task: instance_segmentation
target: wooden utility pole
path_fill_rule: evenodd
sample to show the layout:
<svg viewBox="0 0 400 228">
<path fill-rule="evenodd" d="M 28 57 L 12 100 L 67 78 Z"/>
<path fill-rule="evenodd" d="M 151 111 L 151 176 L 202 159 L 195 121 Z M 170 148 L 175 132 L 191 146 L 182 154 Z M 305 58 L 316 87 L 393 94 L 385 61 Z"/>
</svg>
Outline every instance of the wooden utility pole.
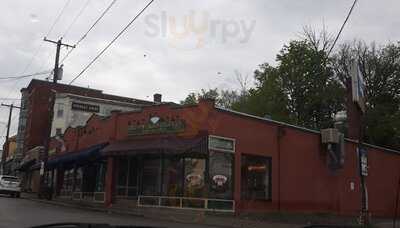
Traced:
<svg viewBox="0 0 400 228">
<path fill-rule="evenodd" d="M 20 109 L 21 108 L 12 104 L 11 105 L 2 103 L 1 106 L 8 107 L 9 107 L 9 114 L 7 128 L 6 136 L 5 141 L 5 146 L 4 150 L 2 154 L 1 165 L 2 163 L 2 171 L 4 174 L 4 165 L 6 158 L 6 153 L 8 153 L 9 145 L 8 146 L 10 128 L 11 124 L 11 120 L 13 109 L 16 108 Z"/>
<path fill-rule="evenodd" d="M 68 48 L 75 48 L 75 45 L 70 45 L 62 43 L 62 38 L 61 38 L 57 41 L 53 41 L 48 39 L 45 37 L 44 36 L 44 41 L 56 44 L 56 54 L 54 70 L 53 78 L 53 82 L 56 83 L 57 83 L 57 80 L 59 80 L 60 67 L 59 66 L 59 58 L 61 46 L 64 46 Z"/>
</svg>

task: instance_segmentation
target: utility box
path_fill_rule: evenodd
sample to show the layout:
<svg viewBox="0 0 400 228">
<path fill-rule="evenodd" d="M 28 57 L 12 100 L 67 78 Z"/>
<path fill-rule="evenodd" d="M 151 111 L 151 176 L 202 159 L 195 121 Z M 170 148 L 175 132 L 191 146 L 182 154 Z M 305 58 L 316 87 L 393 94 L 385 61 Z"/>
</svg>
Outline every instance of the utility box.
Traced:
<svg viewBox="0 0 400 228">
<path fill-rule="evenodd" d="M 321 132 L 321 140 L 323 144 L 327 144 L 332 143 L 330 144 L 335 144 L 339 143 L 340 139 L 339 134 L 340 136 L 339 130 L 335 128 L 329 128 L 327 129 L 322 129 Z"/>
</svg>

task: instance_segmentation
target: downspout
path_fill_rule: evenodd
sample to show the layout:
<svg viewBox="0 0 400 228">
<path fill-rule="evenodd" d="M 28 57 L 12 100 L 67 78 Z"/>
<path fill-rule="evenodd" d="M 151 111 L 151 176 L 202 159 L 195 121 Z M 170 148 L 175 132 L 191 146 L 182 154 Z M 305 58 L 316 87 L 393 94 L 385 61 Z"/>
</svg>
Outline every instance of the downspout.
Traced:
<svg viewBox="0 0 400 228">
<path fill-rule="evenodd" d="M 281 211 L 281 139 L 284 135 L 284 129 L 280 126 L 278 126 L 277 129 L 277 153 L 278 171 L 278 207 L 278 211 Z"/>
<path fill-rule="evenodd" d="M 397 227 L 396 226 L 396 222 L 398 214 L 399 203 L 400 199 L 399 196 L 400 198 L 400 176 L 399 174 L 398 183 L 398 184 L 396 196 L 395 208 L 393 220 L 393 228 Z M 399 173 L 400 175 L 400 172 Z"/>
</svg>

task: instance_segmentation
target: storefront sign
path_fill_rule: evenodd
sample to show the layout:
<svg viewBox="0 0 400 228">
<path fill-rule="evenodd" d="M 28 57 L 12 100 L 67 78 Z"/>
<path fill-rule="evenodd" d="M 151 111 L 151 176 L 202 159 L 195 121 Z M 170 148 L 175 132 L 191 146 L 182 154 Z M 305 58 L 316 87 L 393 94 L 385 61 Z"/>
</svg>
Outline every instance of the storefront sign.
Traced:
<svg viewBox="0 0 400 228">
<path fill-rule="evenodd" d="M 214 175 L 212 179 L 215 184 L 219 187 L 221 187 L 227 182 L 228 178 L 226 176 L 222 175 Z"/>
<path fill-rule="evenodd" d="M 227 138 L 216 136 L 209 136 L 209 149 L 222 151 L 229 152 L 233 152 L 234 154 L 235 148 L 235 141 L 236 140 Z"/>
<path fill-rule="evenodd" d="M 188 186 L 193 187 L 194 187 L 198 188 L 203 186 L 203 179 L 201 175 L 197 174 L 190 174 L 186 176 L 186 180 L 188 184 Z"/>
<path fill-rule="evenodd" d="M 131 136 L 147 135 L 152 134 L 161 134 L 176 133 L 183 132 L 185 129 L 185 123 L 183 120 L 169 121 L 163 121 L 158 117 L 152 117 L 149 122 L 149 123 L 143 125 L 133 126 L 129 126 L 128 129 L 128 135 Z"/>
<path fill-rule="evenodd" d="M 75 102 L 72 102 L 72 110 L 76 110 L 88 112 L 97 113 L 100 111 L 100 107 L 97 105 L 88 104 Z"/>
<path fill-rule="evenodd" d="M 359 164 L 360 174 L 363 176 L 368 176 L 368 162 L 367 151 L 363 148 L 361 149 L 357 149 L 359 158 Z"/>
</svg>

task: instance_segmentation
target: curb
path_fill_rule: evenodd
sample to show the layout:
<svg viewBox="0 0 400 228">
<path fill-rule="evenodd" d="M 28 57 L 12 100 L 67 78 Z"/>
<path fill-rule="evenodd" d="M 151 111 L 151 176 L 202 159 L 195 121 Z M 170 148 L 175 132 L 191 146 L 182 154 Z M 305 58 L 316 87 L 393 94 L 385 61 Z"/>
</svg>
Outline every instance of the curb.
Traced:
<svg viewBox="0 0 400 228">
<path fill-rule="evenodd" d="M 34 198 L 21 197 L 21 199 L 23 199 L 45 204 L 64 207 L 93 211 L 119 215 L 127 215 L 139 217 L 149 219 L 156 219 L 160 221 L 175 222 L 175 223 L 186 224 L 200 224 L 208 226 L 220 227 L 225 228 L 230 228 L 233 226 L 229 225 L 225 225 L 219 224 L 209 223 L 198 221 L 183 221 L 170 216 L 167 218 L 164 216 L 146 216 L 145 214 L 137 213 L 129 211 L 124 211 L 121 209 L 113 209 L 101 208 L 86 206 L 67 203 L 62 202 L 58 201 L 45 200 Z M 237 226 L 242 228 L 242 225 Z"/>
</svg>

